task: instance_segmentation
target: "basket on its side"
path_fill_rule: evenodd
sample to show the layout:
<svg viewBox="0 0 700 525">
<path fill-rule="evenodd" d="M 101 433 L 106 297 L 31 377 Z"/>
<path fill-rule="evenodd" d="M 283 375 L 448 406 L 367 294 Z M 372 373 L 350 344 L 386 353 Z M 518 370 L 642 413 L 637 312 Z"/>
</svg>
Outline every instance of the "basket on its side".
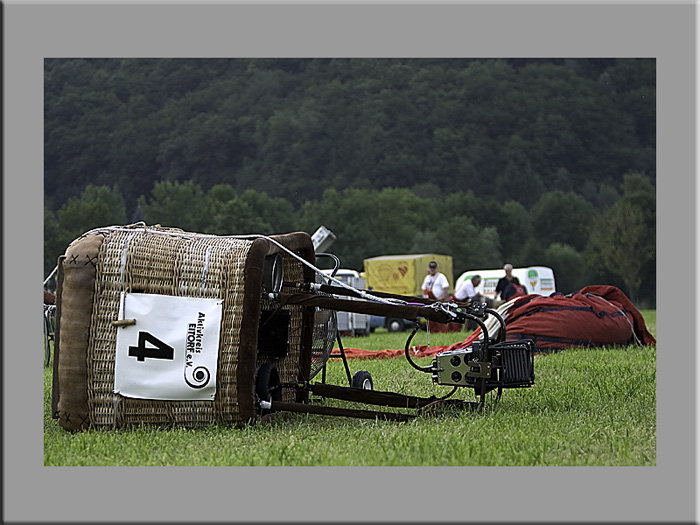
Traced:
<svg viewBox="0 0 700 525">
<path fill-rule="evenodd" d="M 242 425 L 259 417 L 255 394 L 255 373 L 264 363 L 274 363 L 283 384 L 310 379 L 314 308 L 295 305 L 280 307 L 275 301 L 275 292 L 284 290 L 293 282 L 314 281 L 313 270 L 301 262 L 316 263 L 311 237 L 304 232 L 272 236 L 215 236 L 141 224 L 96 229 L 73 241 L 59 261 L 54 361 L 53 414 L 62 428 L 72 431 L 102 427 L 117 428 L 140 424 L 201 426 L 216 422 Z M 307 394 L 293 389 L 284 393 L 287 402 L 305 402 Z M 204 355 L 213 366 L 196 366 Z M 203 306 L 209 309 L 205 331 Z M 183 377 L 172 379 L 174 369 Z M 158 372 L 170 366 L 169 375 Z"/>
</svg>

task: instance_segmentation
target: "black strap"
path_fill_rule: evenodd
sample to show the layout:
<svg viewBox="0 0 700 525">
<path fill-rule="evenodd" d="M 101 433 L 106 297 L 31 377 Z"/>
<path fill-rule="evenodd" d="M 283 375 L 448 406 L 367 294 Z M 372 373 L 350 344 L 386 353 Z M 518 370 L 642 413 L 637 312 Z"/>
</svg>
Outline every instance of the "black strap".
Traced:
<svg viewBox="0 0 700 525">
<path fill-rule="evenodd" d="M 329 407 L 309 404 L 272 401 L 270 410 L 277 411 L 298 412 L 315 414 L 341 416 L 365 419 L 379 419 L 405 422 L 413 419 L 417 417 L 416 415 L 400 413 L 385 412 L 366 410 L 348 409 L 336 407 Z"/>
<path fill-rule="evenodd" d="M 319 383 L 315 383 L 310 386 L 312 392 L 319 396 L 368 404 L 394 407 L 409 408 L 420 408 L 428 405 L 438 400 L 434 395 L 429 398 L 423 398 L 390 392 L 385 392 L 355 388 L 344 387 Z"/>
</svg>

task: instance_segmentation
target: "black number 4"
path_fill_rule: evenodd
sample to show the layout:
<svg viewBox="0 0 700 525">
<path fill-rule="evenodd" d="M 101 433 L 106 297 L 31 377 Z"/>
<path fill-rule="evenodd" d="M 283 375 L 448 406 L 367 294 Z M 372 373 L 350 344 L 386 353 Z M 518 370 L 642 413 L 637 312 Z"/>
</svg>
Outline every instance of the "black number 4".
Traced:
<svg viewBox="0 0 700 525">
<path fill-rule="evenodd" d="M 138 361 L 143 361 L 147 358 L 174 360 L 174 349 L 170 346 L 154 336 L 151 333 L 139 331 L 138 346 L 130 346 L 128 355 L 132 357 L 136 357 Z M 146 347 L 147 342 L 154 346 Z"/>
</svg>

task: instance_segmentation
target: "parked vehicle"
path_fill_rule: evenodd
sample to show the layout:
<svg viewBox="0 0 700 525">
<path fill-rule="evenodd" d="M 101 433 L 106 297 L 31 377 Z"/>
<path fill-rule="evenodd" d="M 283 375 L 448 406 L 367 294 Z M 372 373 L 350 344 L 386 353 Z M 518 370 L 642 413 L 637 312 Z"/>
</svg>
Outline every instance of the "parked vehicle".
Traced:
<svg viewBox="0 0 700 525">
<path fill-rule="evenodd" d="M 353 336 L 368 336 L 371 330 L 370 315 L 352 312 L 337 311 L 338 330 L 342 335 Z M 338 269 L 335 274 L 334 277 L 344 283 L 355 288 L 364 290 L 366 287 L 366 282 L 365 278 L 361 277 L 357 271 L 346 269 Z M 324 273 L 331 275 L 333 270 L 323 270 Z"/>
<path fill-rule="evenodd" d="M 546 296 L 556 292 L 556 287 L 553 269 L 542 266 L 530 266 L 532 267 L 513 268 L 512 275 L 518 278 L 521 284 L 525 286 L 528 294 L 535 294 Z M 492 269 L 488 270 L 470 270 L 460 275 L 455 283 L 455 288 L 463 282 L 470 279 L 477 274 L 482 277 L 481 283 L 476 287 L 476 291 L 490 299 L 495 299 L 495 292 L 498 280 L 506 274 L 503 269 Z"/>
</svg>

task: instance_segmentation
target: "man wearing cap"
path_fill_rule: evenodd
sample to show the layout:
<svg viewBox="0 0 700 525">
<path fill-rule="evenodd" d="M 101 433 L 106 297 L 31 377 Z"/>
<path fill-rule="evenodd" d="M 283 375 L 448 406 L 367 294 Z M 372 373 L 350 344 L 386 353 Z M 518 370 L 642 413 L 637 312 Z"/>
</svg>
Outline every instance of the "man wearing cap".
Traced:
<svg viewBox="0 0 700 525">
<path fill-rule="evenodd" d="M 438 271 L 438 267 L 436 261 L 431 261 L 428 266 L 428 274 L 425 278 L 422 285 L 423 295 L 424 297 L 436 300 L 443 301 L 447 299 L 449 290 L 449 283 L 445 275 Z"/>
<path fill-rule="evenodd" d="M 431 261 L 428 266 L 428 274 L 422 283 L 423 296 L 427 298 L 442 301 L 446 301 L 449 294 L 449 283 L 447 277 L 438 270 L 438 266 L 435 261 Z M 451 332 L 461 330 L 462 325 L 458 323 L 449 323 L 445 324 L 430 320 L 428 324 L 430 332 Z"/>
</svg>

